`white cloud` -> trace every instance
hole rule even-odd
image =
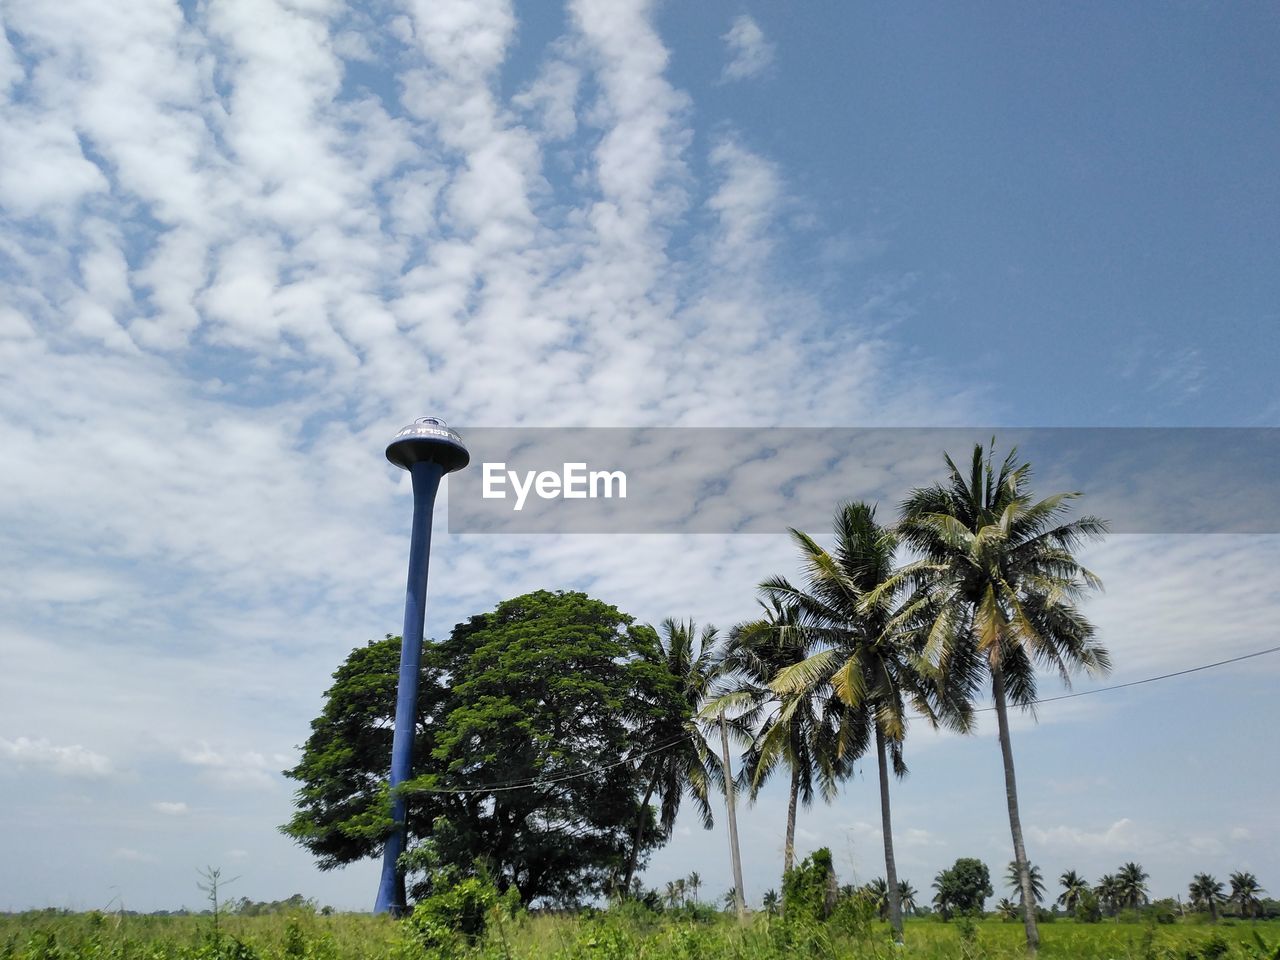
[[[122,847],[116,849],[111,856],[116,859],[131,862],[154,864],[159,862],[157,857],[151,854],[145,853],[132,848]]]
[[[43,770],[62,776],[93,778],[107,777],[114,772],[109,758],[79,745],[56,745],[45,739],[35,740],[21,736],[14,739],[0,738],[0,761],[7,761],[16,767]]]
[[[1061,825],[1046,829],[1032,826],[1026,829],[1027,837],[1034,843],[1055,853],[1082,850],[1112,853],[1119,857],[1123,851],[1132,850],[1139,839],[1133,820],[1124,817],[1104,828],[1091,830],[1072,826]]]
[[[185,802],[165,801],[157,801],[152,803],[152,809],[159,813],[171,816],[179,816],[184,815],[190,812],[190,808]]]
[[[233,788],[276,788],[279,784],[278,772],[293,760],[284,754],[268,756],[256,751],[220,751],[213,749],[204,742],[198,746],[183,748],[178,752],[182,762],[199,768],[206,779],[222,786]]]
[[[640,0],[571,0],[564,35],[551,43],[531,82],[508,98],[502,80],[519,35],[514,6],[501,0],[405,3],[406,14],[371,26],[336,4],[239,0],[184,9],[168,0],[140,0],[120,17],[111,5],[79,0],[6,6],[0,35],[0,703],[49,739],[0,740],[0,760],[29,778],[39,771],[98,778],[117,768],[145,771],[146,783],[110,814],[121,821],[148,807],[154,796],[183,796],[196,778],[244,792],[246,829],[274,834],[289,805],[278,773],[305,734],[330,673],[352,645],[399,628],[408,492],[403,476],[381,461],[389,433],[419,413],[442,413],[457,422],[542,425],[975,422],[972,396],[901,355],[880,332],[910,313],[913,276],[868,277],[859,296],[828,308],[778,256],[792,237],[787,171],[745,137],[699,128],[691,96],[674,83],[652,4]],[[439,635],[454,622],[522,589],[580,585],[646,620],[695,613],[702,621],[730,624],[751,609],[754,584],[794,565],[784,537],[636,536],[485,539],[436,534],[428,628]],[[1166,663],[1189,664],[1210,633],[1233,651],[1275,619],[1274,542],[1124,543],[1096,563],[1112,583],[1098,621],[1128,676]],[[727,35],[726,80],[759,74],[773,49],[748,16]],[[827,256],[855,264],[883,245],[846,223],[854,240]],[[248,833],[220,839],[196,857],[247,847],[263,852]],[[112,761],[80,743],[87,716],[97,742],[112,744]],[[925,830],[907,824],[902,843],[928,847]],[[1232,572],[1209,590],[1197,587],[1214,569]],[[300,853],[290,869],[318,884]],[[179,801],[154,801],[156,812],[178,815]]]
[[[706,202],[718,219],[719,235],[715,256],[718,263],[757,266],[766,258],[772,246],[770,227],[782,195],[780,177],[774,165],[730,139],[723,139],[711,149],[710,161],[722,176],[718,189]]]
[[[726,44],[729,59],[722,72],[722,80],[727,81],[741,80],[756,76],[769,67],[774,57],[774,46],[766,38],[758,23],[746,13],[735,18],[729,30],[722,38]]]

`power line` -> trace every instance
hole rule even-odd
[[[696,734],[688,732],[666,743],[613,762],[552,778],[511,781],[480,786],[417,788],[413,793],[450,794],[463,794],[501,792],[550,786],[593,775],[661,753],[686,741]],[[1280,645],[1270,648],[1198,666],[1138,680],[1028,701],[1027,706],[1037,705],[1113,691],[1183,676],[1280,652]],[[992,706],[977,708],[974,712],[988,712],[996,709]]]
[[[665,751],[689,739],[694,734],[686,733],[662,745],[626,757],[616,761],[558,777],[543,779],[529,779],[522,781],[509,781],[497,784],[460,788],[447,787],[433,788],[414,788],[413,793],[456,794],[499,792],[536,787],[549,786],[603,772]]]
[[[1280,646],[1271,648],[1186,669],[1143,679],[1044,698],[1029,701],[1028,705],[1036,705],[1081,697],[1150,683],[1186,675],[1263,656],[1280,652]],[[982,713],[994,710],[995,706],[979,708]]]

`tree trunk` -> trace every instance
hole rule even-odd
[[[878,722],[875,727],[879,773],[879,782],[883,839],[886,869],[886,879],[889,910],[889,918],[895,941],[899,943],[903,943],[903,926],[900,898],[893,845],[889,788],[889,774],[886,753],[885,736]]]
[[[734,887],[734,896],[736,911],[740,921],[745,921],[746,914],[739,845],[736,818],[736,787],[733,779],[725,717],[721,711],[719,719],[722,747],[723,770]]]
[[[797,805],[800,782],[800,770],[798,764],[792,768],[785,840],[784,847],[784,878],[794,868],[794,842],[797,812]]]
[[[633,843],[626,867],[622,885],[623,897],[629,896],[631,882],[638,860],[638,855],[643,838],[644,828],[647,818],[648,806],[656,787],[658,776],[656,771],[651,777],[643,800],[640,809],[635,830],[633,834]]]
[[[1006,695],[1002,668],[997,662],[991,665],[994,697],[998,723],[998,733],[1004,768],[1008,811],[1016,863],[1019,876],[1024,913],[1024,921],[1028,951],[1033,954],[1038,951],[1039,941],[1035,902],[1019,813],[1014,765],[1009,732]]]

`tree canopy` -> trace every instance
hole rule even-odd
[[[409,797],[407,865],[429,875],[434,868],[483,862],[501,891],[514,887],[524,901],[570,902],[602,891],[627,861],[637,817],[653,817],[640,803],[648,778],[642,775],[636,732],[669,717],[687,718],[693,712],[660,655],[656,633],[610,605],[577,592],[540,591],[512,599],[455,627],[447,640],[424,647],[413,777],[403,788]],[[312,851],[325,869],[379,854],[390,826],[387,781],[399,640],[390,638],[353,651],[337,672],[299,764],[285,774],[300,782],[297,814],[282,830]],[[648,850],[666,838],[658,824],[646,832]]]

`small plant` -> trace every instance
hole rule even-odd
[[[1200,952],[1204,960],[1219,960],[1231,951],[1230,945],[1220,933],[1215,933],[1201,944]]]
[[[223,879],[221,869],[209,866],[199,873],[204,882],[197,882],[197,888],[206,893],[211,906],[212,925],[210,940],[214,958],[223,959],[223,947],[220,924],[221,916],[221,907],[220,894],[221,888],[240,878]],[[238,941],[234,941],[236,945],[243,947]]]
[[[463,947],[474,945],[485,934],[491,914],[501,901],[498,891],[484,872],[453,881],[441,877],[432,882],[432,892],[415,906],[410,918],[410,925],[420,943],[432,957],[453,957],[460,953]]]
[[[303,960],[307,952],[307,943],[299,922],[296,917],[290,917],[286,923],[283,947],[283,955],[290,960]]]

